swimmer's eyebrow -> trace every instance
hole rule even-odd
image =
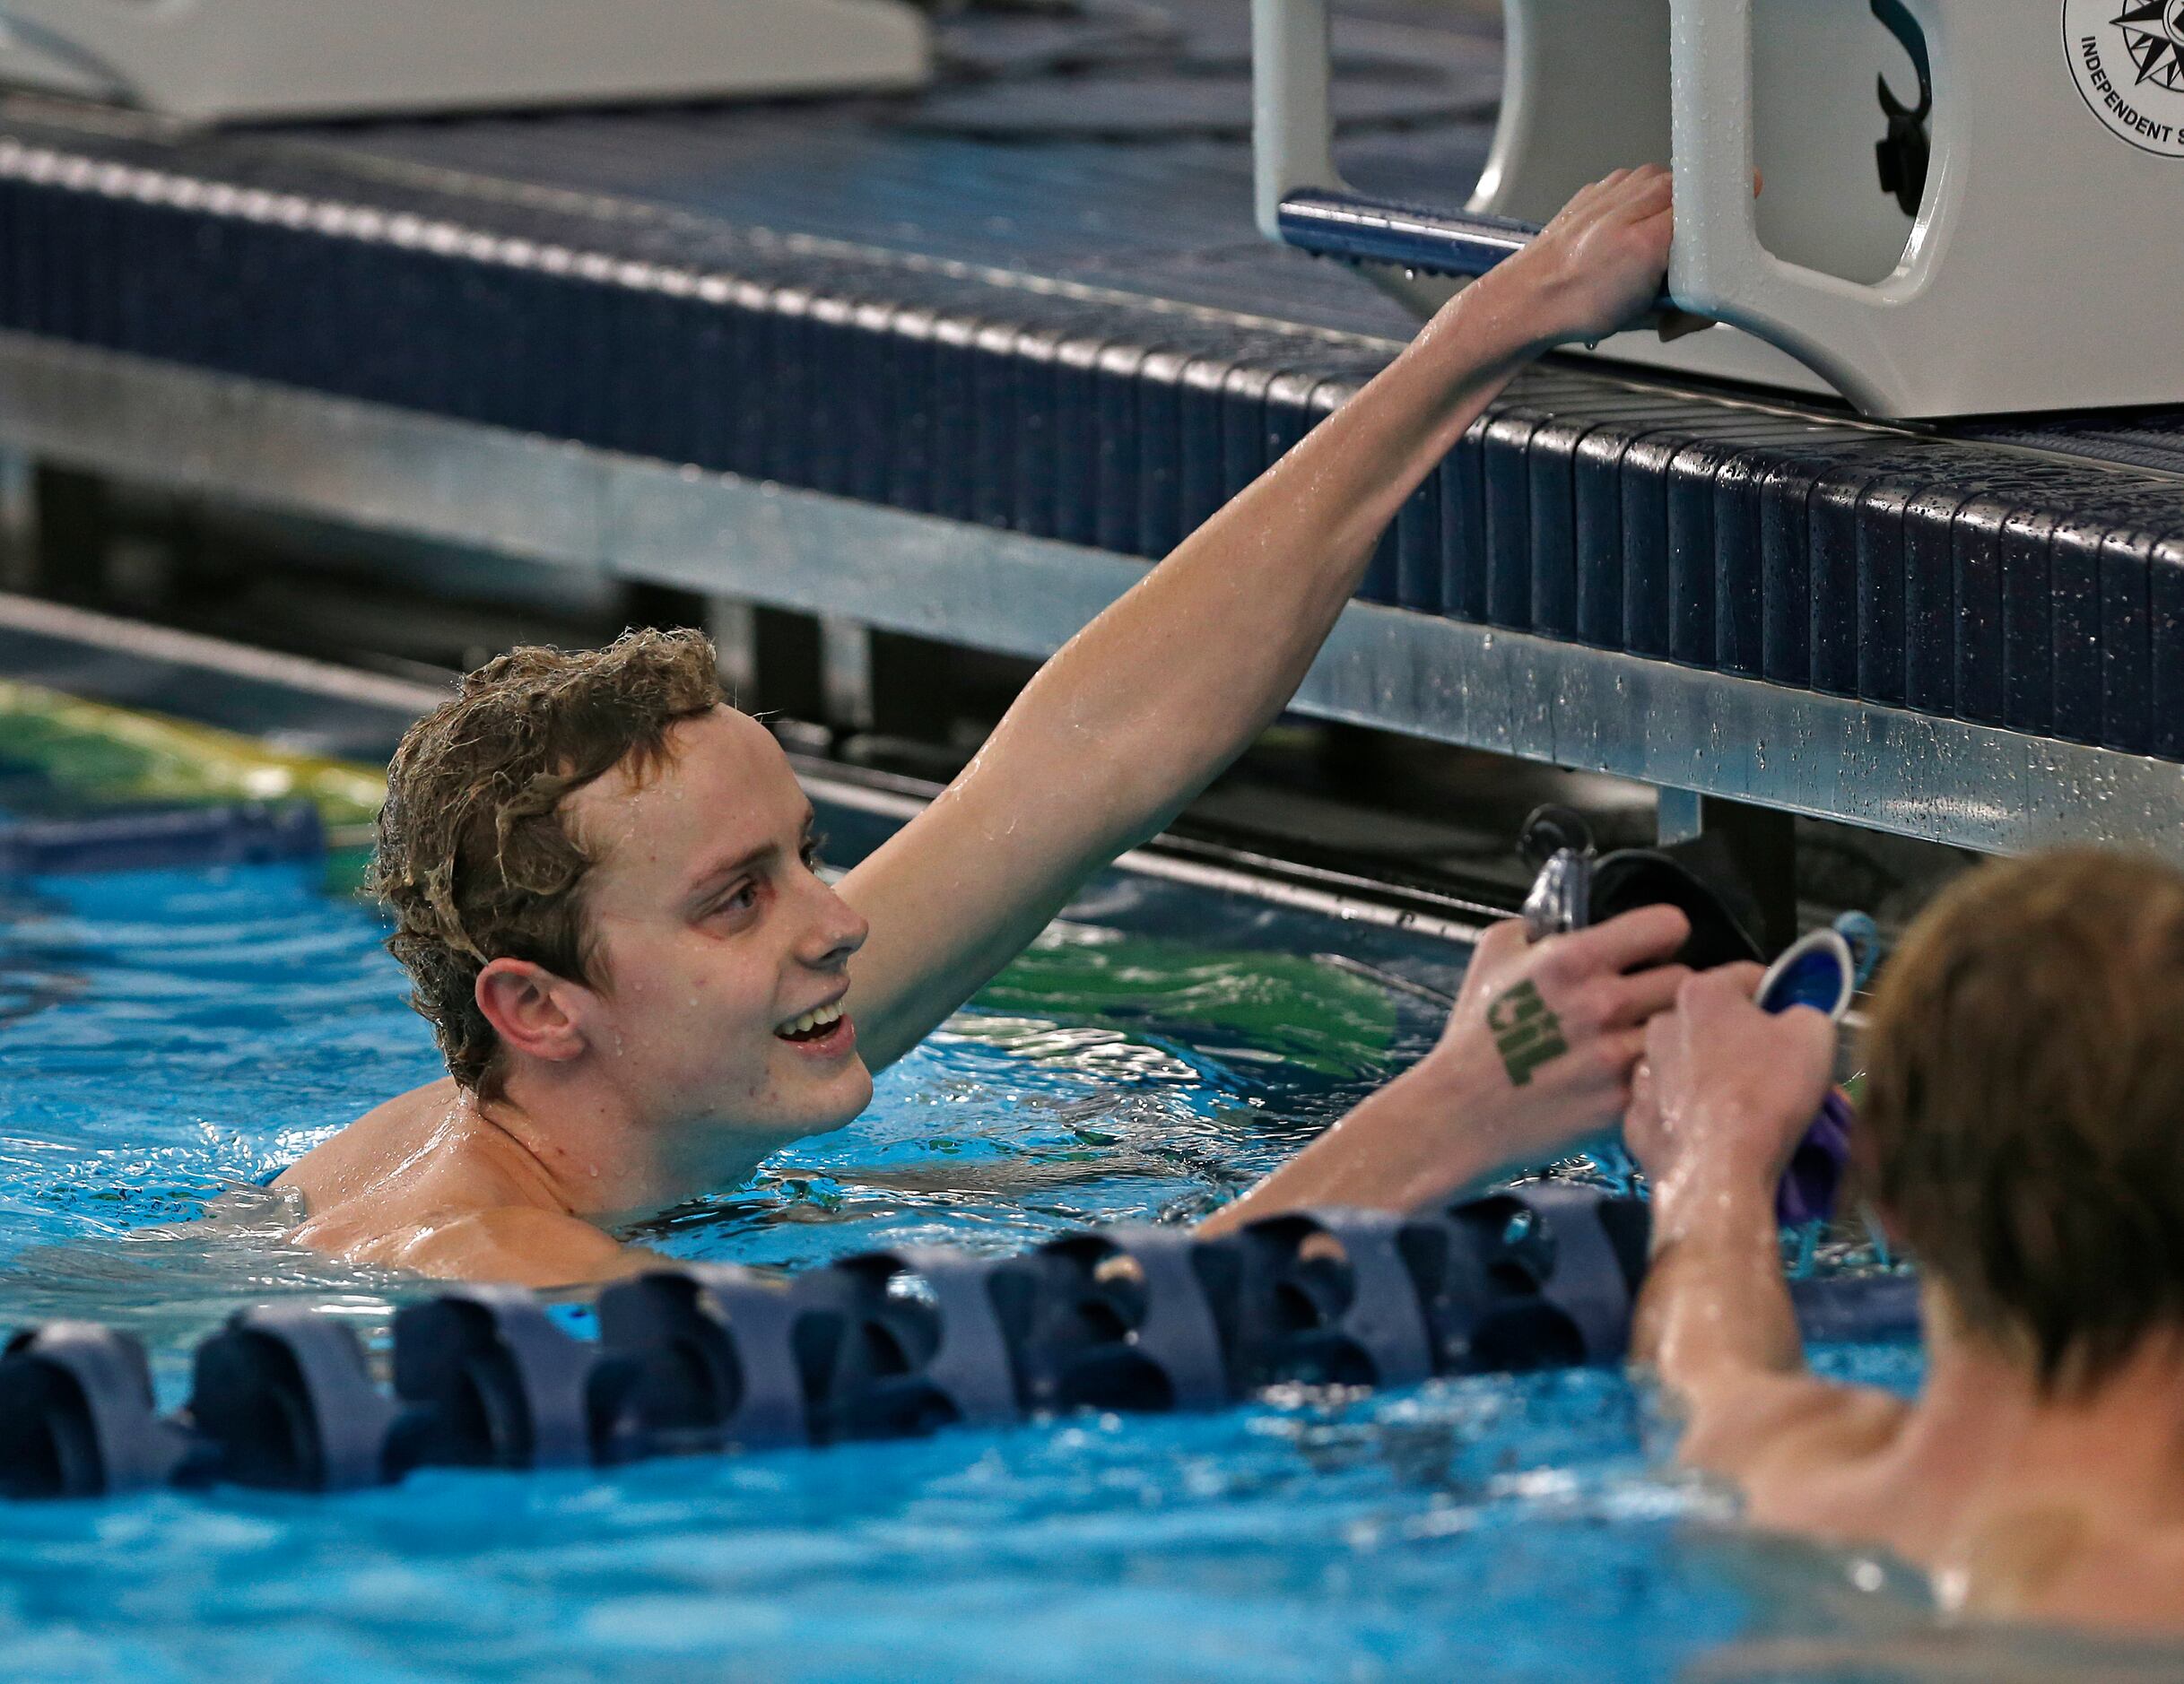
[[[742,872],[768,863],[779,856],[782,850],[779,841],[769,840],[735,858],[704,868],[692,884],[688,893],[692,901],[701,900],[707,893],[726,881]],[[807,804],[799,827],[799,840],[809,840],[816,823],[815,811]]]

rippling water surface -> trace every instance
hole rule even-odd
[[[1732,1541],[1718,1497],[1665,1471],[1644,1399],[1618,1375],[1584,1374],[1436,1384],[1388,1397],[1288,1394],[1206,1419],[1084,1418],[1009,1431],[551,1477],[431,1472],[393,1489],[329,1499],[218,1491],[0,1509],[0,1676],[97,1680],[760,1678],[764,1680],[1601,1678],[1893,1676],[1979,1640],[1932,1630],[1918,1588],[1872,1564]],[[381,1097],[438,1073],[372,914],[300,871],[271,869],[48,881],[6,890],[0,928],[0,1323],[72,1315],[133,1327],[151,1344],[163,1399],[179,1401],[191,1343],[235,1306],[286,1295],[328,1306],[375,1337],[411,1281],[285,1251],[246,1221],[174,1231],[225,1188],[269,1173]],[[900,1240],[1013,1248],[1090,1220],[1191,1217],[1257,1176],[1422,1048],[1438,1025],[1414,997],[1310,955],[1316,939],[1413,979],[1449,985],[1446,957],[1370,932],[1301,928],[1295,919],[1110,878],[949,1028],[882,1077],[871,1113],[846,1131],[787,1151],[750,1185],[668,1214],[637,1237],[674,1254],[792,1265]],[[1909,1356],[1875,1349],[1831,1358],[1889,1384],[1910,1382]]]

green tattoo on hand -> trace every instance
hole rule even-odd
[[[1547,1007],[1534,983],[1526,979],[1491,1002],[1486,1015],[1487,1025],[1510,1081],[1516,1086],[1527,1085],[1536,1070],[1569,1051],[1558,1017]]]

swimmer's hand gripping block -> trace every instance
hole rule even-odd
[[[522,1289],[465,1286],[404,1307],[395,1321],[392,1395],[381,1388],[347,1324],[300,1309],[246,1309],[198,1347],[188,1403],[172,1419],[157,1415],[142,1347],[112,1330],[60,1322],[18,1335],[0,1354],[0,1491],[17,1497],[85,1497],[171,1483],[335,1492],[389,1483],[424,1465],[526,1471],[898,1437],[957,1425],[992,1427],[1082,1408],[1133,1412],[1218,1407],[1277,1384],[1403,1386],[1431,1377],[1616,1363],[1623,1358],[1649,1238],[1645,1203],[1564,1184],[1536,1184],[1404,1218],[1344,1209],[1282,1214],[1210,1241],[1166,1228],[1128,1228],[1067,1236],[1019,1256],[992,1259],[920,1248],[868,1254],[788,1279],[708,1264],[656,1271],[601,1292],[597,1341],[574,1339]],[[1910,1282],[1798,1282],[1800,1316],[1834,1338],[1913,1330]]]

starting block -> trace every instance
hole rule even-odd
[[[1657,161],[1673,168],[1678,208],[1668,301],[1739,328],[1662,343],[1649,333],[1604,340],[1601,356],[1798,389],[1839,391],[1870,416],[1908,418],[2164,404],[2184,399],[2184,361],[2168,351],[2158,272],[2184,205],[2184,0],[2065,0],[2058,5],[1948,0],[1508,0],[1504,96],[1489,164],[1463,209],[1405,204],[1351,191],[1330,159],[1326,0],[1254,0],[1256,193],[1260,226],[1271,237],[1355,263],[1423,313],[1524,242],[1578,187],[1618,167]]]

